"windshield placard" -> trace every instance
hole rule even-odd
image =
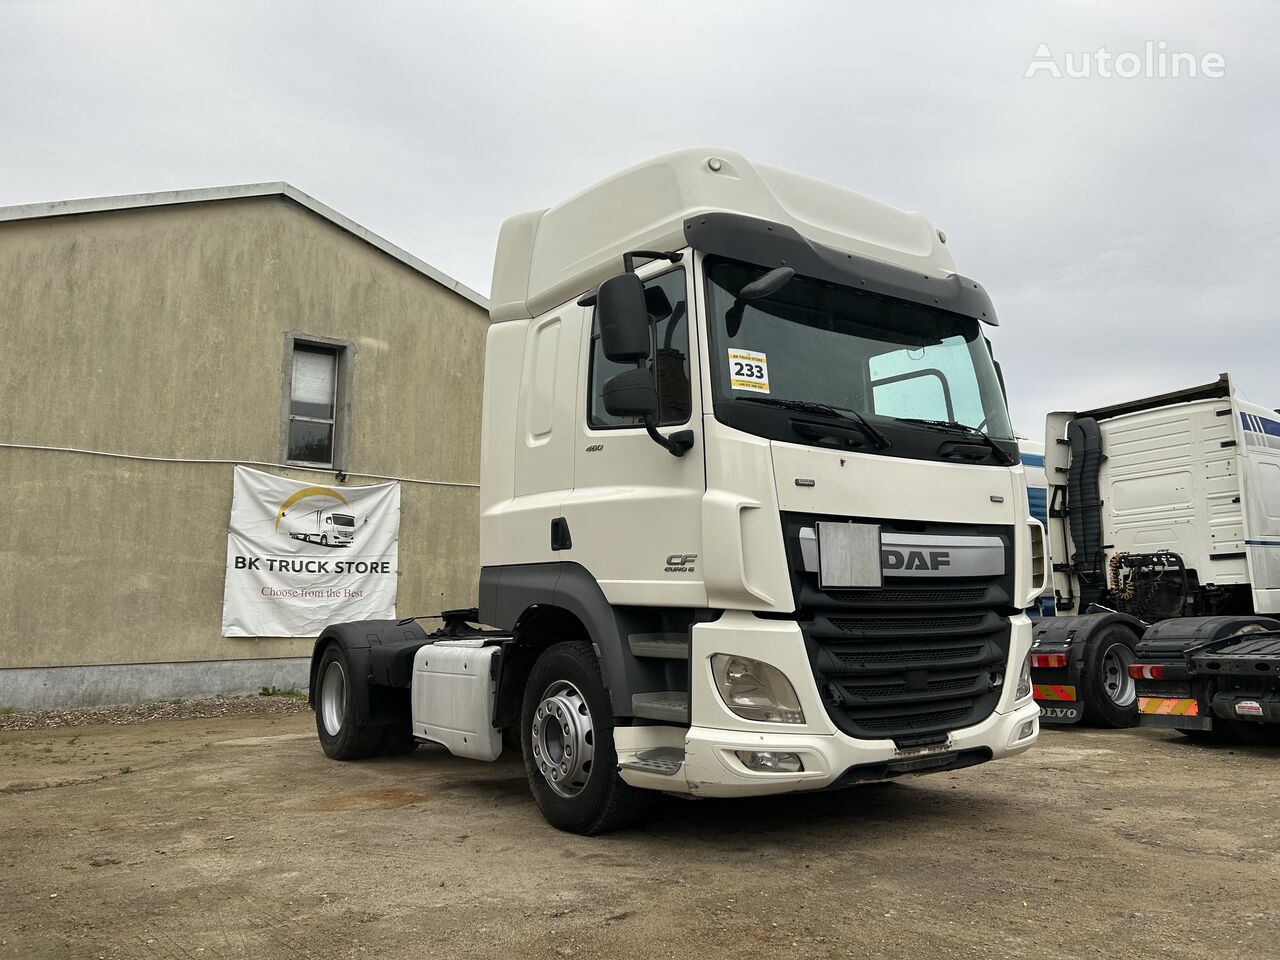
[[[767,357],[765,353],[749,350],[731,348],[727,350],[730,375],[730,387],[734,390],[742,390],[764,394],[770,394]]]

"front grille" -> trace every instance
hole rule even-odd
[[[841,664],[854,668],[875,665],[940,662],[971,658],[979,654],[983,648],[979,645],[969,647],[944,647],[907,651],[832,651],[832,656]]]
[[[899,605],[946,604],[957,605],[982,604],[988,592],[982,587],[948,588],[926,586],[914,588],[872,588],[861,590],[829,590],[824,592],[830,599],[841,604],[864,605]]]
[[[906,690],[905,683],[898,683],[889,685],[845,687],[856,691],[857,695],[869,699],[881,699],[901,696]],[[963,677],[957,679],[928,681],[925,686],[926,690],[931,693],[951,692],[971,689],[973,685],[973,678]]]
[[[984,617],[982,613],[959,616],[912,617],[879,617],[863,618],[829,617],[827,621],[840,630],[846,632],[907,631],[926,634],[976,627],[983,622]]]
[[[872,730],[889,731],[897,731],[903,724],[925,727],[945,726],[965,719],[970,712],[967,708],[962,707],[949,710],[881,718],[866,718],[861,721],[862,725]]]
[[[784,513],[784,531],[799,621],[824,705],[836,726],[850,737],[892,739],[904,744],[942,741],[949,731],[976,724],[992,714],[1004,688],[1009,653],[1012,582],[1011,530],[1003,527],[866,521],[897,532],[951,536],[998,536],[1005,542],[1005,574],[986,578],[888,578],[880,588],[822,590],[815,572],[805,571],[798,530],[830,518]]]

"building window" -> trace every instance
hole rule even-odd
[[[685,273],[682,267],[651,277],[644,285],[651,323],[651,350],[649,368],[654,377],[658,395],[658,426],[667,426],[687,423],[691,410],[691,390],[689,360],[689,330]],[[612,375],[633,368],[634,364],[619,364],[605,358],[597,318],[592,312],[592,346],[590,362],[588,424],[595,429],[642,426],[642,418],[614,417],[603,408],[603,385]]]
[[[348,350],[345,346],[291,338],[286,395],[286,462],[333,469],[341,466],[344,459],[340,452],[345,438],[343,418],[345,405],[344,390]]]

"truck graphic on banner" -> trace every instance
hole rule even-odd
[[[318,509],[302,513],[291,514],[287,519],[287,533],[290,538],[324,546],[339,547],[351,546],[354,542],[355,518],[349,513],[345,513],[330,509]]]

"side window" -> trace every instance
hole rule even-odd
[[[659,411],[657,425],[668,426],[687,422],[691,412],[691,396],[689,354],[689,323],[686,281],[683,267],[653,277],[644,284],[650,315],[653,347],[649,365],[657,387]],[[603,385],[611,376],[631,368],[625,364],[614,363],[605,358],[593,310],[589,387],[588,423],[593,428],[633,427],[642,424],[638,418],[613,417],[605,411],[602,397]]]
[[[351,359],[349,346],[311,341],[289,335],[287,341],[284,448],[285,462],[331,469],[342,465],[342,451],[348,432],[349,404],[345,392]]]

